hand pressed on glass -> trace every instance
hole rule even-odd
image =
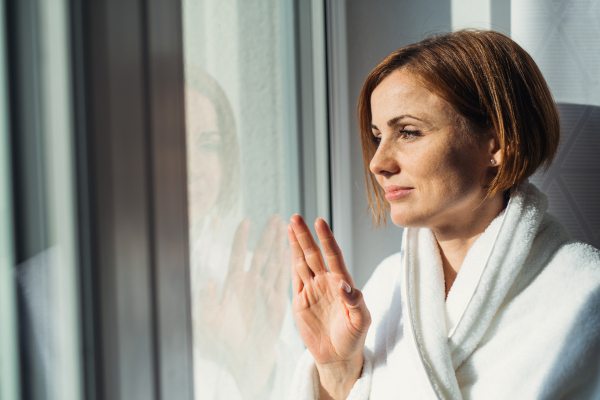
[[[330,270],[328,271],[322,254],[303,219],[296,214],[291,219],[288,229],[288,237],[292,253],[293,312],[299,332],[306,346],[313,356],[320,376],[321,388],[321,398],[345,398],[360,375],[363,361],[362,352],[371,318],[360,291],[355,288],[353,280],[346,268],[341,252],[329,227],[320,217],[314,224]],[[346,282],[351,288],[350,294],[344,289],[342,281]]]
[[[224,364],[231,372],[245,398],[251,398],[259,392],[270,376],[275,362],[275,345],[281,330],[287,303],[287,291],[289,280],[289,267],[285,253],[289,252],[285,245],[285,225],[278,216],[272,216],[266,224],[253,255],[250,267],[246,272],[244,268],[247,251],[246,246],[249,234],[249,221],[245,220],[241,222],[236,232],[231,254],[228,272],[220,300],[216,283],[210,280],[198,299],[201,310],[198,330],[204,336],[201,341],[204,345],[202,351],[210,357]]]

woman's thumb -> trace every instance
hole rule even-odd
[[[346,305],[349,311],[351,319],[357,328],[360,326],[366,326],[370,325],[370,314],[367,308],[360,290],[353,288],[345,281],[341,280],[339,285],[340,293],[342,299]]]
[[[357,289],[350,286],[347,282],[342,279],[339,285],[342,298],[346,304],[350,308],[354,308],[359,306],[364,303],[361,292]]]

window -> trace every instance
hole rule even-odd
[[[6,106],[7,88],[10,101],[10,116],[2,109],[2,150],[6,151],[10,139],[11,157],[2,157],[2,199],[4,215],[2,219],[2,261],[3,307],[16,305],[16,309],[4,309],[1,316],[3,329],[2,344],[7,350],[0,357],[11,356],[18,350],[19,360],[3,360],[2,367],[2,397],[32,399],[80,398],[82,394],[82,373],[83,355],[81,351],[78,248],[78,234],[74,130],[72,125],[71,70],[68,2],[58,1],[51,5],[43,2],[24,1],[7,3],[6,14],[2,13],[2,24],[6,23],[7,37],[1,37],[8,45],[8,49],[1,47],[2,106]],[[12,182],[5,181],[7,172],[11,174]],[[18,339],[12,336],[18,326]],[[7,71],[11,79],[5,81]]]
[[[290,267],[286,228],[291,214],[302,213],[309,221],[318,215],[327,218],[329,212],[328,159],[326,105],[324,3],[267,0],[253,3],[187,0],[183,3],[190,268],[194,361],[194,381],[196,398],[286,398],[297,359],[305,348],[295,328],[289,295]]]

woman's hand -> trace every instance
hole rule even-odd
[[[300,335],[314,358],[319,372],[321,385],[321,398],[345,398],[360,375],[363,362],[362,351],[371,318],[360,291],[355,288],[353,280],[347,270],[340,250],[328,225],[320,217],[314,224],[330,271],[328,272],[321,252],[304,221],[298,214],[291,218],[288,228],[288,237],[292,253],[292,265],[293,311]]]
[[[249,223],[246,219],[240,223],[236,233],[230,258],[230,263],[222,294],[219,300],[217,284],[211,280],[199,297],[201,313],[197,332],[202,332],[203,352],[212,358],[220,358],[219,353],[225,358],[222,360],[235,378],[244,398],[254,398],[265,384],[272,372],[275,361],[275,346],[281,330],[287,304],[287,290],[289,282],[289,265],[285,255],[287,249],[285,245],[285,225],[278,216],[272,216],[266,224],[253,255],[249,270],[245,272],[244,267],[247,252],[246,248],[249,232]]]

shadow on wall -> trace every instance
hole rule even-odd
[[[600,152],[600,107],[591,105],[557,103],[562,125],[562,139],[559,151],[550,169],[546,173],[538,172],[529,179],[549,197],[549,207],[548,212],[558,217],[566,226],[574,239],[579,240],[600,248],[600,163],[598,159]]]

